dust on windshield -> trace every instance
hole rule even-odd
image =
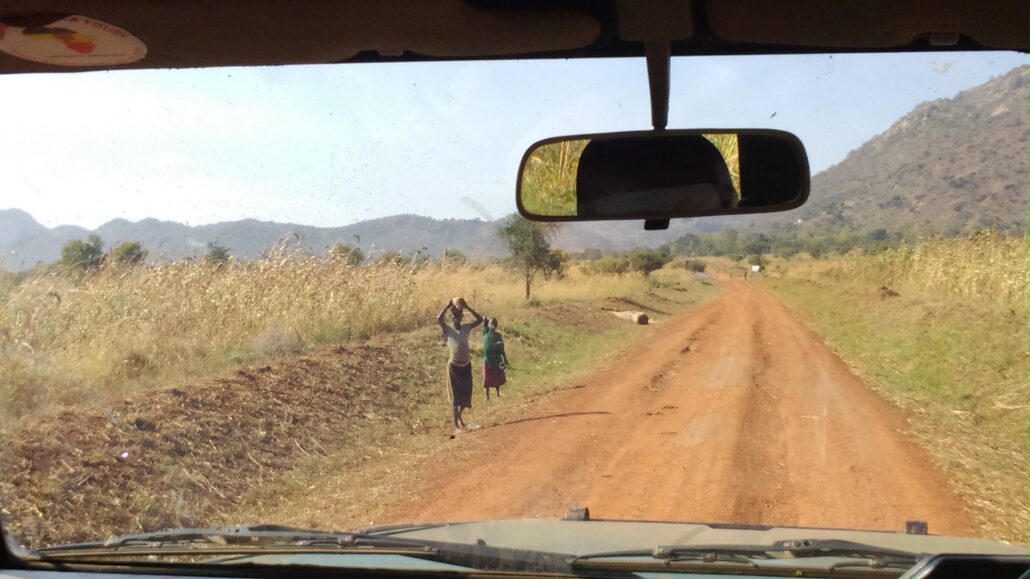
[[[1027,70],[1019,54],[699,58],[674,62],[670,127],[770,127],[797,133],[814,167],[810,200],[798,210],[758,216],[680,220],[663,232],[645,232],[639,222],[538,224],[514,214],[514,182],[521,153],[535,141],[556,135],[646,128],[648,109],[642,62],[468,63],[15,76],[0,79],[0,108],[23,111],[0,136],[5,182],[0,212],[0,520],[14,538],[31,548],[164,529],[269,523],[330,530],[393,523],[560,517],[572,506],[588,506],[594,517],[903,531],[907,520],[927,521],[930,533],[1026,541],[1026,358]],[[574,170],[561,166],[551,178],[574,183]]]

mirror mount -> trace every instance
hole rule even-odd
[[[663,131],[667,128],[668,119],[671,77],[671,43],[667,41],[654,41],[645,43],[645,55],[648,74],[651,106],[651,112],[653,131]]]

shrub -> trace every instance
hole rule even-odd
[[[274,323],[269,325],[253,339],[253,350],[264,355],[285,355],[299,352],[304,349],[304,342],[299,333],[296,329],[279,323]]]
[[[689,271],[697,273],[701,273],[705,272],[706,268],[706,264],[702,261],[696,260],[686,260],[684,263],[685,268]]]
[[[207,247],[207,251],[205,255],[205,261],[211,264],[218,265],[223,265],[227,263],[231,256],[228,248],[215,242],[208,242]]]
[[[115,247],[110,253],[109,257],[112,262],[121,265],[133,266],[143,263],[147,256],[147,251],[143,249],[141,243],[133,241],[134,242],[124,242]]]
[[[86,241],[76,239],[70,240],[62,247],[60,263],[64,266],[84,270],[94,269],[100,266],[104,256],[102,239],[96,235],[90,235]]]
[[[632,270],[647,276],[652,272],[662,268],[670,259],[668,255],[658,250],[637,250],[630,255],[630,266]]]
[[[358,265],[366,258],[360,249],[338,241],[329,251],[327,256],[331,259],[338,260],[350,265]]]

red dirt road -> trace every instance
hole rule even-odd
[[[473,432],[456,441],[452,459],[421,471],[422,490],[375,521],[420,521],[559,516],[571,505],[589,505],[593,517],[754,523],[901,530],[906,519],[927,519],[931,533],[974,535],[974,520],[923,451],[901,433],[907,425],[902,416],[849,370],[816,334],[799,322],[771,293],[739,280],[727,280],[723,296],[699,309],[654,326],[652,337],[619,355],[607,369],[538,403],[525,418]]]

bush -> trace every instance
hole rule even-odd
[[[76,239],[68,241],[62,248],[60,262],[63,266],[85,270],[94,269],[100,266],[104,256],[102,239],[96,235],[90,235],[86,241]]]
[[[411,259],[405,256],[400,251],[383,251],[376,260],[377,263],[385,265],[407,265],[411,263]]]
[[[630,262],[628,258],[624,256],[606,256],[598,260],[588,263],[584,268],[586,272],[591,274],[622,275],[630,272]]]
[[[355,266],[361,263],[364,259],[364,255],[360,249],[338,241],[328,252],[328,257],[331,259],[339,260],[350,265]]]
[[[253,351],[266,355],[283,355],[297,353],[304,349],[304,342],[296,329],[280,324],[271,324],[253,339]]]
[[[208,242],[207,247],[207,251],[205,255],[205,261],[211,264],[218,265],[223,265],[227,263],[231,256],[228,248],[215,242]]]
[[[631,269],[647,276],[652,272],[662,268],[667,263],[670,261],[670,257],[665,253],[657,250],[638,250],[632,253],[629,260]]]
[[[144,262],[148,252],[142,248],[142,245],[138,242],[124,242],[115,247],[108,255],[112,262],[121,265],[134,266]]]
[[[446,249],[443,254],[442,261],[449,264],[464,264],[468,262],[467,258],[461,251],[454,249]]]
[[[697,273],[701,273],[705,272],[706,268],[706,264],[702,261],[694,260],[685,260],[684,265],[685,269],[692,272]]]

